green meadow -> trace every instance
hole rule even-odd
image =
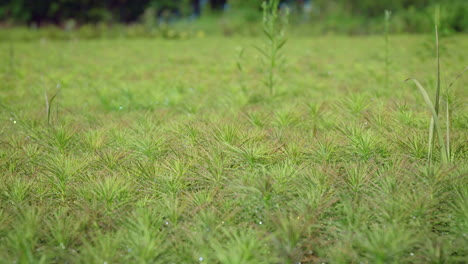
[[[274,69],[274,90],[265,85],[268,68],[262,60],[264,39],[257,37],[225,37],[199,34],[185,39],[93,39],[2,41],[0,48],[0,263],[221,263],[225,264],[274,263],[466,263],[468,259],[468,76],[460,76],[448,90],[449,85],[468,65],[468,35],[442,36],[440,40],[441,79],[439,124],[443,140],[449,147],[446,160],[436,134],[433,148],[429,141],[431,115],[426,102],[415,84],[404,80],[414,78],[420,81],[434,103],[437,80],[436,44],[433,35],[390,35],[386,43],[384,36],[289,36]]]

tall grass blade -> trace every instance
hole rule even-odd
[[[9,52],[10,68],[10,72],[14,72],[15,68],[15,54],[13,42],[10,39]]]
[[[436,52],[437,69],[436,76],[436,87],[435,106],[434,111],[435,109],[436,117],[434,118],[438,118],[439,113],[440,95],[440,57],[439,50],[440,52],[439,46],[438,27],[439,21],[440,7],[438,6],[436,7],[435,18],[435,30]],[[433,133],[435,129],[435,124],[432,120],[431,123],[433,127],[430,129],[429,140],[430,147],[429,150],[432,151],[434,144],[435,138],[433,137]]]
[[[47,120],[47,124],[50,125],[50,122],[51,110],[54,99],[56,98],[60,91],[60,90],[55,93],[49,100],[47,92],[46,90],[44,91],[45,95],[46,110]]]
[[[450,121],[449,104],[449,100],[447,96],[446,99],[446,137],[447,151],[446,149],[448,161],[451,162],[452,160],[451,152],[450,135]]]
[[[449,104],[450,106],[449,97],[449,91],[450,89],[459,78],[467,71],[468,71],[468,67],[466,67],[463,71],[459,73],[449,85],[447,89],[446,100],[446,138],[447,148],[447,152],[451,162],[452,157],[451,153],[450,134],[450,117]]]
[[[49,124],[50,108],[50,106],[47,92],[44,88],[45,104],[46,108],[47,124]]]
[[[422,95],[426,104],[430,111],[432,115],[432,118],[434,125],[433,127],[437,134],[438,139],[441,147],[441,157],[444,163],[448,162],[448,157],[446,151],[447,151],[444,140],[442,136],[442,133],[437,113],[436,114],[435,108],[429,96],[423,86],[415,79],[407,79],[406,81],[410,80],[414,82]]]
[[[436,90],[435,107],[435,111],[438,115],[439,114],[440,100],[440,85],[441,81],[440,80],[440,53],[439,40],[438,29],[440,13],[440,6],[437,6],[436,10],[435,21],[435,30],[436,50],[437,70],[437,77]]]
[[[432,116],[431,115],[431,119],[429,128],[428,145],[428,159],[430,163],[431,161],[433,157],[432,157],[434,141],[434,120]]]
[[[239,72],[243,72],[243,67],[241,62],[244,54],[245,50],[242,46],[239,50],[236,63],[237,68]]]
[[[385,27],[384,31],[385,35],[385,88],[388,89],[389,87],[389,67],[390,63],[389,56],[389,32],[390,20],[392,12],[388,10],[385,10]]]

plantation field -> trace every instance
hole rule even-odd
[[[445,141],[446,121],[446,98],[449,97],[450,145],[449,162],[442,162],[439,143],[435,144],[434,162],[428,163],[428,140],[430,113],[415,83],[403,81],[411,77],[419,80],[434,101],[435,96],[436,66],[434,37],[429,35],[390,35],[387,61],[384,36],[355,37],[331,36],[309,38],[292,36],[283,48],[273,92],[264,85],[266,67],[260,62],[263,39],[257,38],[200,37],[186,40],[135,39],[10,42],[0,43],[0,263],[224,263],[228,264],[263,263],[466,263],[468,259],[468,88],[468,76],[461,76],[446,95],[446,88],[468,64],[468,35],[455,35],[441,38],[441,124]]]

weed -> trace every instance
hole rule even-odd
[[[439,46],[438,24],[439,18],[439,9],[436,9],[435,28],[436,54],[437,67],[436,76],[436,93],[434,103],[431,100],[425,88],[415,79],[408,79],[407,81],[411,80],[415,83],[425,102],[431,114],[431,119],[429,131],[428,161],[431,165],[434,155],[434,133],[438,140],[441,156],[442,163],[450,163],[453,159],[450,154],[451,153],[450,138],[450,120],[448,98],[446,100],[446,136],[444,140],[442,129],[442,126],[439,114],[440,112],[440,102],[441,78]],[[454,83],[468,68],[466,68],[463,72],[459,74],[446,90],[448,91]]]
[[[246,95],[248,94],[248,92],[245,79],[245,72],[242,61],[245,52],[245,48],[241,47],[237,49],[239,50],[238,51],[236,65],[239,77],[239,81],[242,92]]]
[[[9,59],[10,73],[14,73],[15,71],[15,48],[13,43],[10,39],[9,46]]]
[[[390,65],[390,57],[389,53],[390,49],[389,33],[390,27],[390,21],[392,13],[391,11],[387,10],[385,10],[385,25],[384,29],[385,43],[385,88],[389,90],[389,85]]]
[[[263,59],[263,63],[265,74],[264,84],[267,88],[271,96],[275,95],[278,78],[278,69],[282,64],[283,59],[280,53],[286,43],[285,28],[287,25],[288,13],[282,15],[279,11],[279,0],[268,0],[263,2],[262,6],[263,12],[263,31],[265,39],[264,46],[256,47]]]
[[[57,97],[60,91],[59,89],[56,93],[55,93],[49,98],[47,91],[44,92],[45,96],[45,105],[47,121],[47,125],[50,125],[51,123],[51,116],[52,106],[54,101]],[[57,108],[57,113],[56,117],[58,120],[58,105]]]

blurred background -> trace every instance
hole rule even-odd
[[[26,39],[44,37],[55,39],[66,38],[158,37],[175,38],[185,38],[210,34],[221,34],[227,36],[243,35],[254,36],[261,33],[261,6],[262,0],[2,0],[0,4],[0,38],[13,38]],[[281,0],[280,9],[288,9],[290,13],[291,33],[304,35],[315,34],[374,34],[382,31],[385,9],[392,12],[391,29],[392,33],[423,33],[432,30],[434,9],[439,4],[441,9],[441,29],[444,34],[451,34],[459,32],[468,33],[468,0],[288,0]]]

